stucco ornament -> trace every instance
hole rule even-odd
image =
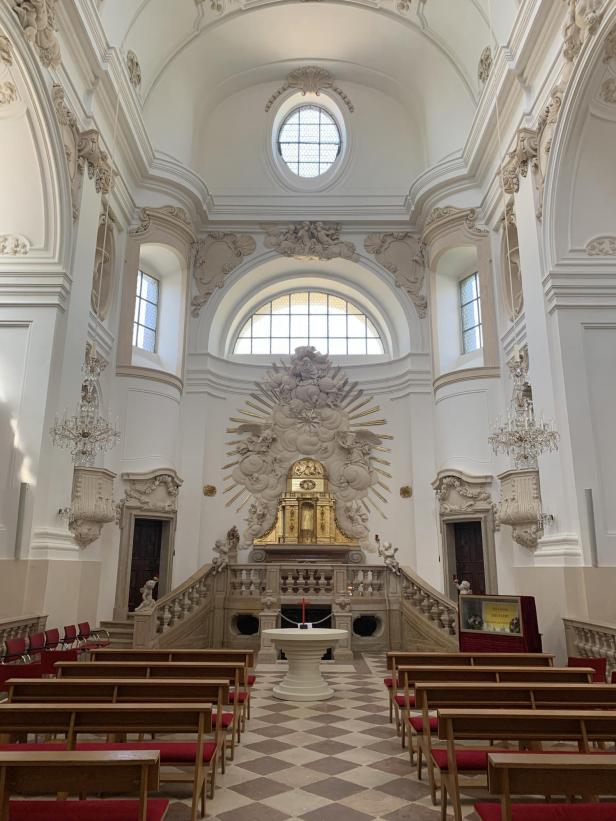
[[[364,408],[370,401],[328,358],[309,346],[297,348],[289,363],[274,364],[247,403],[251,410],[241,411],[245,416],[231,419],[239,425],[228,430],[233,436],[228,454],[234,460],[226,466],[230,473],[225,480],[232,482],[224,491],[237,491],[228,504],[243,497],[238,510],[250,499],[243,538],[244,545],[250,545],[273,526],[289,469],[301,458],[314,458],[323,464],[329,478],[330,490],[336,501],[336,517],[341,529],[368,547],[368,510],[379,510],[378,501],[388,501],[380,489],[390,491],[381,478],[388,475],[378,465],[390,463],[374,453],[385,450],[381,442],[391,436],[373,433],[369,428],[385,424],[385,420],[368,418],[379,411],[378,406]]]
[[[360,260],[353,243],[340,239],[341,224],[335,223],[328,223],[320,221],[304,221],[304,222],[288,224],[265,224],[261,226],[265,232],[264,244],[266,248],[274,250],[284,256],[302,259],[312,259],[325,260],[339,258],[355,261]]]
[[[492,54],[490,46],[488,44],[481,53],[478,65],[478,80],[483,86],[487,81],[492,67],[493,61]]]
[[[10,40],[4,35],[0,35],[0,63],[3,63],[8,66],[12,65],[13,60],[12,57],[12,46]]]
[[[24,255],[28,254],[30,249],[30,243],[28,239],[22,235],[12,234],[0,235],[0,255],[7,255],[11,256]]]
[[[59,42],[56,35],[55,14],[55,0],[8,0],[9,5],[18,17],[26,38],[36,49],[43,65],[50,68],[57,68],[61,62],[61,55]]]
[[[364,241],[365,250],[376,257],[377,262],[394,275],[396,285],[406,291],[414,305],[419,317],[424,318],[427,313],[427,299],[421,292],[424,283],[425,269],[423,249],[419,240],[411,232],[390,232],[379,234],[369,234]]]
[[[229,233],[217,231],[208,234],[205,239],[194,243],[192,247],[193,259],[193,274],[198,292],[191,300],[192,316],[198,316],[202,307],[209,299],[216,289],[223,286],[226,277],[242,262],[244,258],[251,255],[256,249],[256,242],[252,236],[245,234]]]
[[[14,83],[10,81],[0,83],[0,106],[9,105],[17,100],[18,96],[17,93],[17,89]]]
[[[299,90],[303,95],[310,94],[320,95],[321,90],[330,90],[341,98],[350,112],[354,112],[354,107],[350,99],[341,88],[337,85],[333,75],[326,69],[319,66],[310,65],[297,68],[289,72],[283,85],[270,97],[265,106],[265,112],[269,111],[276,99],[290,89]]]
[[[126,59],[130,83],[136,89],[140,88],[142,80],[141,70],[138,58],[134,51],[129,50],[127,54]]]
[[[585,249],[588,256],[612,256],[616,255],[616,236],[606,236],[608,235],[596,237],[587,244]]]

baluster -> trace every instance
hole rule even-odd
[[[165,632],[170,627],[172,618],[171,608],[169,603],[166,603],[163,608],[162,623],[162,628],[161,632]]]

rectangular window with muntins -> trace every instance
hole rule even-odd
[[[133,332],[133,346],[137,347],[152,353],[156,351],[158,324],[160,284],[157,279],[140,270],[138,271]]]
[[[478,273],[475,272],[459,281],[459,294],[462,340],[462,348],[464,354],[481,349],[483,344],[479,280]]]

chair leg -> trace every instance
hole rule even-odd
[[[226,771],[226,765],[227,743],[226,734],[223,738],[222,744],[221,767],[221,775],[224,775]]]
[[[409,750],[410,764],[413,765],[415,760],[415,747],[413,739],[413,734],[409,728],[408,735],[409,733],[408,744]]]
[[[447,821],[447,792],[445,780],[442,777],[441,786],[441,821]]]
[[[406,713],[401,710],[401,745],[404,750],[406,743]]]
[[[216,766],[216,762],[214,761],[211,766],[210,771],[209,790],[208,796],[211,800],[214,798],[215,788]],[[204,782],[204,794],[207,779]]]
[[[420,781],[422,777],[422,748],[421,743],[418,743],[417,752],[417,777]]]
[[[250,720],[251,716],[251,693],[249,688],[247,691],[247,719]]]
[[[393,703],[392,692],[390,689],[388,693],[389,701],[389,722],[393,724]]]

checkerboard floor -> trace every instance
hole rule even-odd
[[[392,821],[440,821],[440,810],[432,806],[426,783],[418,781],[393,727],[388,721],[388,703],[383,681],[385,666],[384,655],[358,657],[352,665],[324,665],[325,677],[337,692],[331,700],[317,703],[296,703],[279,701],[271,695],[272,686],[283,678],[284,672],[272,665],[257,670],[257,680],[252,697],[252,716],[234,762],[230,763],[224,776],[217,775],[216,797],[206,805],[210,821],[282,821],[286,819],[304,819],[308,821],[366,821],[373,819]],[[189,818],[187,799],[179,794],[169,809],[167,821],[184,821]],[[472,811],[473,798],[468,798],[464,813],[469,819],[478,817]]]

